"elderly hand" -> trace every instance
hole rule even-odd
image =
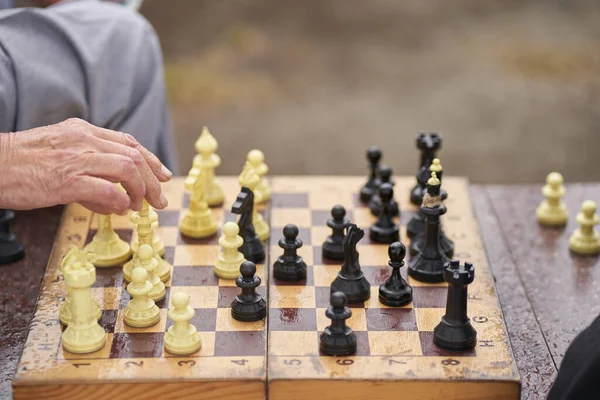
[[[70,119],[57,124],[14,133],[0,133],[0,207],[21,210],[52,206],[58,204],[79,203],[92,211],[104,214],[124,214],[128,209],[139,210],[145,197],[153,208],[162,209],[167,206],[167,200],[161,190],[160,182],[167,182],[173,174],[155,156],[137,142],[134,136],[97,127],[79,119]],[[121,183],[126,192],[122,191],[115,183]]]

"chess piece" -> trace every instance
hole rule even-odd
[[[14,234],[10,233],[9,223],[14,217],[15,213],[11,210],[0,209],[0,265],[8,264],[19,260],[23,258],[25,254],[23,245],[18,240]]]
[[[269,170],[268,166],[264,161],[264,156],[263,152],[257,149],[254,149],[249,152],[247,156],[247,160],[253,168],[255,173],[259,176],[260,180],[256,187],[254,191],[259,194],[260,203],[266,202],[270,199],[271,195],[271,189],[265,177]]]
[[[400,269],[405,264],[404,260],[406,253],[406,249],[404,245],[398,241],[389,245],[388,253],[390,260],[388,264],[392,269],[392,274],[379,288],[379,301],[383,304],[388,306],[399,307],[409,304],[412,300],[412,288],[401,275]]]
[[[215,222],[206,200],[206,184],[207,179],[203,169],[201,169],[192,187],[192,192],[190,198],[190,204],[189,209],[180,223],[179,227],[182,234],[188,237],[198,239],[213,236],[217,231],[217,226]]]
[[[255,232],[261,241],[265,240],[269,237],[270,231],[270,227],[265,221],[263,217],[257,210],[257,205],[263,202],[260,192],[255,191],[260,181],[260,177],[255,173],[254,169],[249,162],[246,162],[241,173],[238,178],[238,181],[242,187],[246,187],[252,191],[254,196],[254,206],[252,210],[252,222]]]
[[[596,212],[597,210],[596,202],[589,200],[582,202],[581,211],[576,215],[576,220],[580,225],[580,227],[574,231],[569,238],[569,246],[570,250],[578,254],[585,255],[594,255],[600,253],[600,237],[594,226],[598,224],[599,218]]]
[[[387,183],[381,185],[379,189],[379,195],[381,202],[380,212],[378,218],[371,226],[369,236],[372,241],[382,243],[391,243],[400,240],[399,233],[399,227],[394,221],[392,215],[392,208],[393,190],[391,184]]]
[[[148,203],[144,200],[140,211],[131,213],[130,218],[131,222],[135,225],[138,246],[145,244],[149,245],[155,250],[153,256],[157,263],[157,266],[154,272],[162,282],[167,282],[171,275],[172,267],[167,261],[160,257],[155,246],[154,234],[154,224],[157,223],[158,217],[156,213],[152,211]],[[126,281],[131,282],[131,274],[136,264],[139,263],[137,251],[131,260],[123,266],[123,276]]]
[[[324,242],[322,246],[322,257],[331,260],[344,260],[344,250],[343,243],[345,235],[344,231],[346,227],[350,222],[346,217],[345,219],[346,211],[342,205],[335,205],[331,211],[332,218],[329,218],[326,225],[332,229],[332,233]]]
[[[163,257],[165,252],[165,246],[159,235],[157,234],[157,230],[159,226],[158,219],[158,214],[152,209],[147,201],[143,199],[142,209],[148,209],[148,216],[151,221],[153,221],[151,225],[152,233],[152,246],[159,257]],[[131,245],[131,249],[134,254],[136,253],[139,246],[139,239],[137,234],[137,230],[134,230],[134,234],[132,238]]]
[[[71,292],[71,288],[65,283],[67,293],[65,297],[65,301],[62,305],[59,311],[59,320],[63,325],[67,326],[72,317],[71,310],[72,297]],[[67,253],[63,258],[61,262],[61,271],[65,270],[67,263],[79,262],[79,251],[76,246],[72,245]],[[102,316],[102,311],[99,305],[93,297],[91,298],[92,306],[92,312],[96,320],[99,320]]]
[[[262,262],[265,258],[265,249],[263,244],[255,232],[252,219],[254,204],[254,196],[252,191],[246,187],[242,187],[242,188],[232,207],[232,213],[241,215],[238,220],[239,233],[243,240],[243,244],[239,249],[247,260],[255,262]]]
[[[108,267],[121,265],[127,261],[131,255],[131,249],[129,244],[121,239],[112,227],[111,215],[107,215],[97,214],[98,222],[98,229],[91,242],[84,247],[85,251],[96,254],[96,260],[93,264],[97,267]]]
[[[201,337],[195,326],[189,322],[194,316],[194,309],[189,305],[190,297],[186,294],[182,292],[177,292],[172,297],[172,302],[173,308],[169,309],[168,316],[174,323],[165,334],[164,339],[164,345],[166,350],[170,353],[176,355],[187,355],[197,352],[201,347]]]
[[[440,216],[446,213],[446,209],[442,201],[442,197],[440,191],[440,181],[438,180],[435,172],[431,172],[431,177],[427,183],[427,191],[423,199],[423,203],[421,209],[425,216],[426,221],[424,242],[422,250],[413,258],[409,264],[408,274],[416,280],[429,283],[442,282],[444,278],[444,264],[450,260],[442,250],[440,244]]]
[[[333,322],[329,326],[325,328],[323,332],[320,336],[320,350],[323,354],[335,356],[341,356],[350,355],[356,353],[357,347],[357,339],[351,328],[346,325],[346,320],[352,316],[352,311],[346,306],[347,302],[346,296],[341,292],[333,292],[330,298],[330,306],[326,311],[326,316]]]
[[[426,191],[426,183],[430,175],[430,171],[429,169],[432,161],[436,156],[437,151],[441,148],[442,142],[442,137],[437,133],[418,133],[416,140],[417,147],[421,152],[420,167],[416,177],[417,182],[411,191],[410,198],[411,203],[420,206]]]
[[[289,224],[284,227],[283,232],[284,237],[280,239],[278,244],[284,251],[283,255],[278,258],[274,265],[273,275],[276,279],[284,281],[300,281],[306,278],[307,270],[307,266],[301,257],[297,255],[297,251],[303,244],[302,240],[297,238],[299,231],[296,225]]]
[[[331,286],[331,293],[340,291],[346,295],[348,303],[352,304],[361,303],[367,300],[370,296],[370,284],[366,279],[361,269],[359,262],[359,254],[356,248],[358,242],[364,237],[364,231],[353,224],[349,224],[346,233],[343,244],[344,248],[344,261],[341,268]]]
[[[378,176],[379,164],[382,154],[381,150],[375,146],[370,146],[367,151],[367,157],[369,164],[370,174],[368,180],[365,185],[361,188],[360,193],[360,201],[364,203],[368,203],[373,195],[374,195],[378,187],[379,187],[380,181]]]
[[[137,262],[134,265],[134,269],[137,267],[141,267],[145,269],[147,273],[147,279],[153,286],[152,290],[148,293],[148,297],[155,302],[161,300],[165,297],[166,293],[165,285],[154,272],[158,266],[158,262],[154,257],[154,250],[150,245],[144,244],[139,247],[136,259]]]
[[[95,352],[103,347],[106,342],[106,332],[99,324],[97,318],[94,314],[91,287],[96,279],[96,270],[93,264],[95,254],[74,248],[69,253],[69,261],[64,265],[63,272],[66,285],[71,288],[71,317],[62,337],[62,344],[65,350],[79,354]]]
[[[223,227],[223,234],[219,239],[218,243],[223,248],[223,252],[220,253],[214,267],[214,271],[217,276],[223,279],[236,279],[239,275],[239,269],[241,264],[245,259],[243,254],[238,249],[242,246],[244,242],[241,236],[239,236],[239,228],[237,224],[233,222],[226,222]]]
[[[132,282],[127,285],[127,291],[132,297],[123,312],[123,319],[126,324],[132,327],[141,328],[152,326],[160,321],[160,311],[154,301],[147,295],[152,291],[153,287],[151,282],[147,280],[148,274],[144,268],[140,267],[135,267],[132,272]]]
[[[390,167],[386,165],[382,165],[379,169],[380,184],[379,188],[384,184],[389,184],[393,187],[395,183],[392,178],[393,171]],[[368,205],[372,215],[374,216],[378,216],[380,212],[381,206],[381,200],[379,196],[379,192],[377,190],[372,197]],[[393,197],[390,205],[391,215],[395,217],[399,216],[399,206],[396,200]]]
[[[209,131],[207,127],[203,127],[201,134],[195,143],[195,148],[198,153],[193,160],[193,166],[185,180],[185,188],[192,191],[197,176],[203,171],[206,180],[205,187],[205,198],[208,205],[212,207],[222,204],[224,200],[224,194],[219,182],[215,177],[214,171],[221,163],[221,159],[216,153],[219,144]]]
[[[444,278],[448,285],[446,312],[441,321],[434,329],[434,334],[433,341],[435,345],[446,350],[457,351],[462,351],[474,348],[477,342],[477,333],[471,324],[467,314],[467,286],[474,281],[474,268],[471,263],[465,262],[464,265],[460,265],[460,261],[454,260],[445,264],[444,273]]]
[[[536,211],[536,216],[539,223],[543,225],[552,226],[562,226],[566,224],[568,219],[568,210],[561,198],[565,196],[566,191],[563,182],[563,178],[561,174],[557,172],[552,172],[546,176],[546,183],[542,189],[542,194],[545,198],[540,204]]]
[[[261,284],[261,280],[256,274],[256,265],[251,261],[244,261],[240,267],[240,271],[241,275],[236,279],[236,286],[242,289],[240,294],[238,294],[232,303],[231,307],[232,317],[237,320],[245,322],[250,322],[262,320],[266,315],[267,309],[266,301],[261,295],[256,292],[256,288]]]

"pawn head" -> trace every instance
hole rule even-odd
[[[297,226],[293,224],[287,224],[283,229],[283,234],[286,240],[290,241],[294,241],[297,238],[299,231]]]
[[[379,195],[383,203],[384,202],[388,202],[392,200],[393,196],[393,189],[390,183],[385,183],[380,186],[379,193]]]
[[[153,247],[147,244],[143,244],[139,246],[138,251],[138,258],[143,261],[145,261],[149,260],[153,257],[154,253],[154,251]]]
[[[132,280],[132,282],[137,283],[144,283],[147,279],[148,274],[144,267],[135,267],[132,272],[131,276]]]
[[[403,261],[406,255],[406,249],[405,245],[400,242],[395,242],[390,245],[388,249],[388,254],[391,262],[398,263]]]
[[[240,272],[243,278],[247,278],[249,279],[253,278],[256,273],[256,266],[254,262],[250,261],[244,261],[240,266]]]
[[[345,217],[346,213],[346,212],[345,208],[341,205],[336,205],[332,208],[331,213],[332,217],[336,220],[341,220]]]
[[[583,202],[581,207],[581,211],[584,215],[586,217],[589,219],[592,219],[597,210],[597,206],[595,202],[591,200],[587,200]]]
[[[367,157],[370,163],[373,164],[377,164],[381,158],[382,157],[382,153],[380,149],[376,146],[372,146],[368,148],[367,153]]]
[[[560,173],[556,172],[552,172],[546,176],[546,183],[551,186],[555,188],[556,188],[560,187],[563,183],[564,181],[563,177]]]
[[[223,234],[227,237],[233,237],[239,234],[239,226],[234,222],[229,221],[224,224],[223,229]]]
[[[391,179],[393,171],[392,170],[388,165],[384,165],[380,167],[379,172],[381,181],[385,183],[389,183]]]
[[[341,308],[345,307],[347,303],[347,299],[346,295],[342,292],[337,292],[331,293],[330,302],[331,306],[335,308]]]
[[[189,304],[190,300],[190,296],[183,292],[177,292],[173,295],[172,299],[172,303],[175,308],[180,309],[186,308]]]
[[[257,165],[261,164],[264,160],[264,153],[260,150],[256,149],[252,149],[248,154],[247,157],[247,161],[248,161],[253,165]]]

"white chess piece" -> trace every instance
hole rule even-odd
[[[190,297],[186,294],[182,292],[177,292],[172,297],[173,308],[169,309],[168,317],[175,322],[168,330],[164,338],[164,342],[165,348],[169,353],[179,355],[185,355],[193,353],[197,351],[201,348],[201,338],[195,327],[189,322],[194,316],[194,309],[189,305]]]
[[[214,271],[217,276],[224,279],[236,279],[239,275],[239,269],[242,262],[245,261],[244,255],[237,249],[244,244],[241,236],[239,236],[239,226],[233,222],[227,222],[223,227],[223,234],[219,239],[218,243],[223,248],[223,252],[220,253],[214,267]]]
[[[123,312],[123,319],[126,324],[133,327],[141,328],[151,326],[159,322],[160,318],[160,311],[153,300],[148,297],[148,293],[153,289],[153,285],[147,280],[148,274],[144,268],[140,267],[135,267],[131,273],[132,281],[127,287],[127,290],[133,298],[129,302]]]

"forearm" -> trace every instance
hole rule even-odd
[[[11,194],[14,189],[15,180],[10,166],[13,165],[14,152],[13,150],[16,137],[15,133],[0,133],[0,208],[14,208],[13,200],[11,200]]]

